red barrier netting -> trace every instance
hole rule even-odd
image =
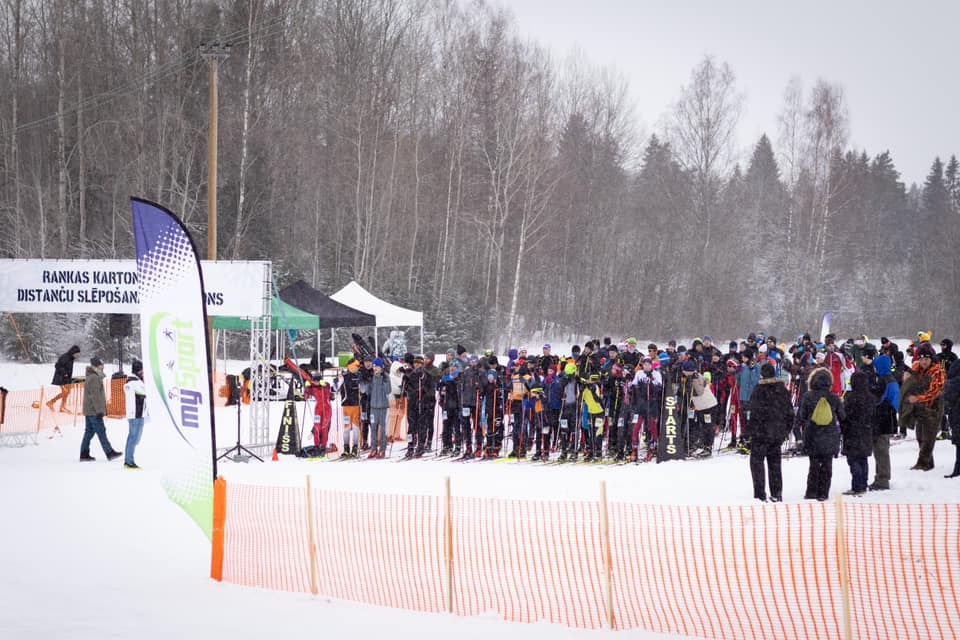
[[[509,621],[532,622],[543,620],[573,627],[594,629],[603,627],[604,611],[599,515],[598,504],[568,501],[507,500],[491,498],[453,498],[454,584],[454,612],[463,615],[477,615],[492,610]]]

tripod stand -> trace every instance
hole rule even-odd
[[[241,396],[239,385],[241,379],[238,378],[235,385],[231,385],[231,389],[235,389],[235,397],[237,410],[236,415],[237,437],[237,441],[235,446],[227,450],[217,457],[217,461],[227,457],[234,462],[249,462],[250,458],[254,458],[259,461],[264,462],[261,458],[245,447],[241,443],[241,425],[240,416]]]

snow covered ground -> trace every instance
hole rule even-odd
[[[209,542],[187,515],[165,497],[156,468],[165,444],[148,422],[136,457],[143,470],[125,471],[120,460],[106,462],[97,442],[92,449],[96,463],[77,462],[82,426],[65,429],[62,437],[41,436],[39,446],[0,449],[0,577],[0,638],[203,638],[211,640],[253,637],[357,634],[362,637],[416,633],[418,638],[488,638],[493,633],[503,640],[541,638],[587,638],[611,632],[570,630],[556,625],[506,623],[492,615],[471,618],[420,614],[290,593],[277,593],[217,583],[209,579]],[[601,479],[607,482],[610,499],[673,504],[751,504],[752,494],[747,458],[731,454],[704,461],[622,466],[536,466],[529,464],[461,464],[439,461],[320,464],[289,458],[261,463],[221,462],[220,473],[231,482],[303,485],[305,475],[310,473],[314,487],[344,487],[360,490],[440,494],[445,476],[451,476],[454,494],[596,500]],[[916,459],[916,442],[911,438],[892,447],[893,489],[859,498],[869,502],[956,503],[960,498],[960,481],[943,478],[953,463],[953,447],[941,441],[935,452],[937,468],[930,472],[907,471]],[[53,367],[0,364],[0,386],[23,388],[47,382]],[[808,464],[806,458],[784,460],[784,501],[801,501]],[[218,443],[230,446],[236,439],[236,409],[218,409]],[[835,459],[833,493],[849,489],[849,472],[845,459]],[[108,434],[115,448],[123,449],[127,429],[125,420],[107,420]],[[642,632],[623,632],[623,638],[670,637]],[[270,414],[277,424],[281,412],[277,404]]]

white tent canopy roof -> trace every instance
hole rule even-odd
[[[329,297],[334,300],[358,310],[374,315],[377,327],[401,326],[423,326],[423,312],[406,309],[392,304],[378,298],[366,290],[355,281],[351,282]]]
[[[374,315],[376,322],[376,328],[383,327],[398,326],[402,327],[411,326],[416,326],[420,328],[420,350],[423,351],[423,312],[406,309],[392,304],[378,298],[366,290],[354,280],[330,296],[331,299],[363,312]],[[379,352],[379,337],[375,329],[375,347]]]

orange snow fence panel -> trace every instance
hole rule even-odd
[[[960,638],[960,504],[852,504],[846,500],[843,515],[850,569],[850,596],[853,638]]]
[[[232,483],[216,492],[223,507],[222,576],[226,582],[278,590],[320,593],[325,596],[428,613],[449,611],[466,617],[494,613],[516,623],[545,621],[576,628],[629,630],[722,639],[771,638],[833,640],[839,638],[930,639],[943,640],[960,638],[960,505],[864,503],[859,501],[717,506],[647,505],[611,502],[526,500],[447,496],[371,494],[313,489],[309,487],[266,487]],[[612,561],[608,571],[604,549]]]
[[[58,398],[51,409],[47,403],[60,394],[60,387],[50,385],[28,390],[12,390],[7,393],[5,410],[2,423],[0,423],[0,433],[11,434],[37,433],[46,430],[51,430],[77,424],[83,425],[82,407],[83,395],[83,384],[66,385],[71,389],[62,411],[60,410],[61,402]]]
[[[109,386],[109,392],[107,404],[107,417],[112,418],[126,418],[125,396],[124,387],[127,380],[126,376],[109,379],[107,383]]]
[[[590,502],[509,500],[490,498],[455,498],[453,503],[454,573],[454,610],[461,615],[478,615],[492,610],[509,621],[522,622],[548,621],[578,628],[598,629],[603,627],[604,606],[598,506]]]

